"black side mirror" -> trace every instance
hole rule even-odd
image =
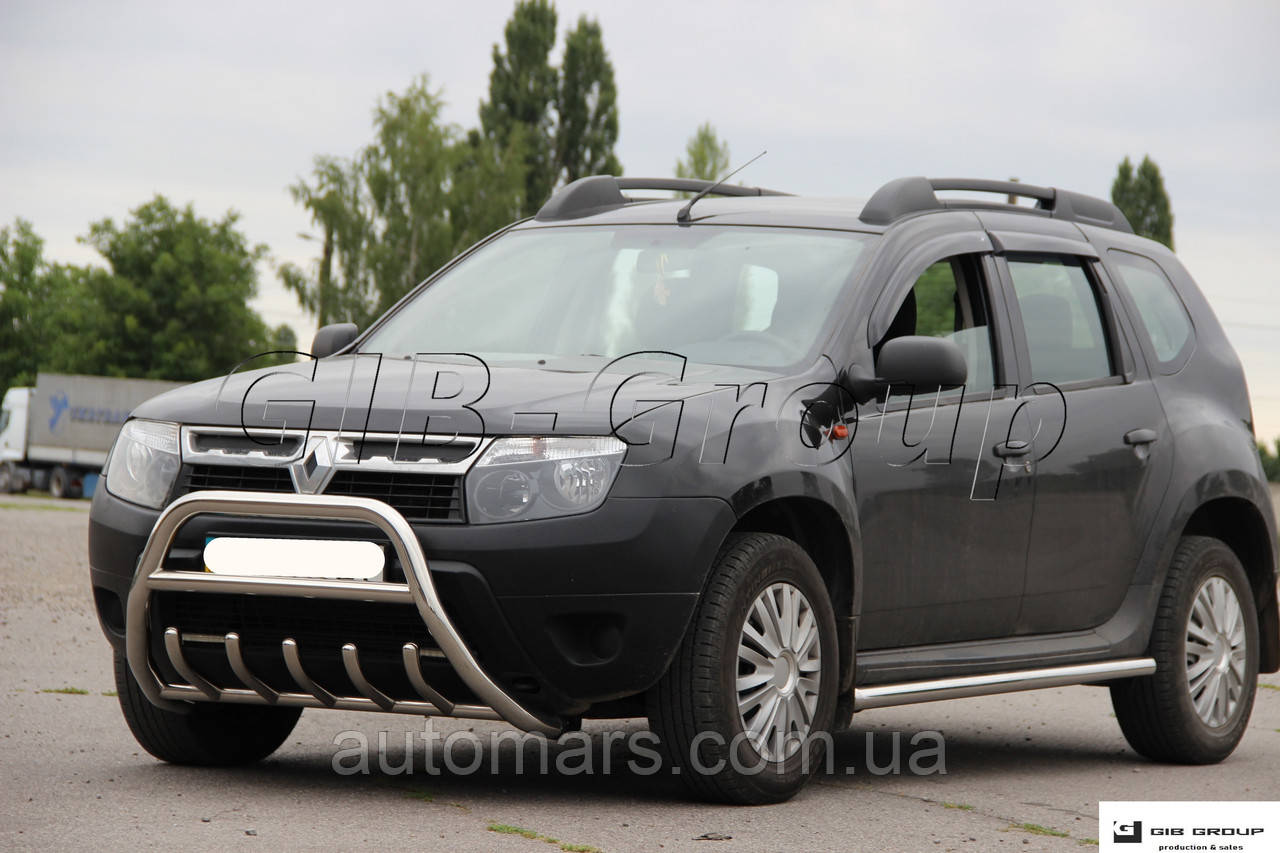
[[[322,358],[338,352],[348,346],[356,337],[358,333],[358,327],[352,323],[339,323],[324,326],[318,329],[313,339],[311,350],[311,355],[315,358]]]
[[[957,344],[948,339],[926,336],[901,336],[883,343],[876,364],[877,380],[895,385],[910,385],[918,389],[964,385],[967,377],[967,365],[962,351]]]

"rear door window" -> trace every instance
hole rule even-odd
[[[1113,364],[1095,287],[1081,262],[1074,257],[1009,257],[1008,268],[1022,319],[1031,366],[1031,381],[1061,384],[1105,378],[1113,374]]]

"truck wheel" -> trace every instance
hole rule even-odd
[[[649,723],[667,765],[696,795],[723,802],[757,804],[785,801],[799,791],[827,754],[837,698],[839,670],[835,620],[824,582],[812,560],[796,543],[779,535],[754,533],[731,536],[721,549],[690,626],[669,670],[647,696]]]
[[[48,488],[51,496],[56,499],[61,499],[68,496],[70,477],[68,470],[64,467],[60,465],[53,468],[49,475],[49,481]]]
[[[1157,761],[1187,764],[1207,764],[1221,761],[1235,749],[1246,729],[1255,696],[1259,662],[1258,619],[1251,588],[1238,557],[1225,543],[1210,537],[1188,536],[1179,541],[1161,597],[1152,634],[1151,653],[1158,665],[1155,675],[1114,683],[1110,688],[1113,705],[1126,740],[1138,753]]]
[[[17,478],[11,462],[0,463],[0,494],[7,494],[16,491]]]
[[[133,677],[124,655],[116,652],[114,666],[118,698],[127,724],[139,744],[156,758],[170,763],[203,766],[231,766],[252,763],[267,757],[287,739],[300,716],[301,709],[193,702],[190,713],[178,713],[160,709],[148,701]]]

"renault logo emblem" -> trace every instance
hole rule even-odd
[[[295,491],[301,494],[318,494],[322,492],[334,473],[333,456],[331,439],[327,437],[312,437],[308,442],[306,451],[301,460],[291,464],[289,468]]]

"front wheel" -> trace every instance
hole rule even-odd
[[[1259,644],[1258,620],[1250,585],[1236,553],[1218,539],[1190,535],[1179,542],[1162,593],[1152,634],[1151,651],[1158,668],[1152,676],[1127,680],[1111,685],[1112,703],[1126,740],[1137,752],[1153,760],[1189,764],[1213,764],[1229,756],[1244,735],[1256,692]]]
[[[170,763],[203,766],[228,766],[248,764],[265,758],[277,749],[290,735],[301,713],[299,708],[220,704],[199,702],[193,703],[189,713],[180,713],[158,708],[145,697],[133,676],[123,654],[116,653],[114,666],[118,698],[127,724],[139,744],[155,757]]]
[[[754,533],[732,536],[721,549],[692,623],[670,669],[647,696],[649,721],[668,765],[699,797],[739,804],[758,804],[784,801],[797,793],[824,758],[835,713],[839,670],[835,620],[825,584],[812,560],[795,542],[778,535]]]

